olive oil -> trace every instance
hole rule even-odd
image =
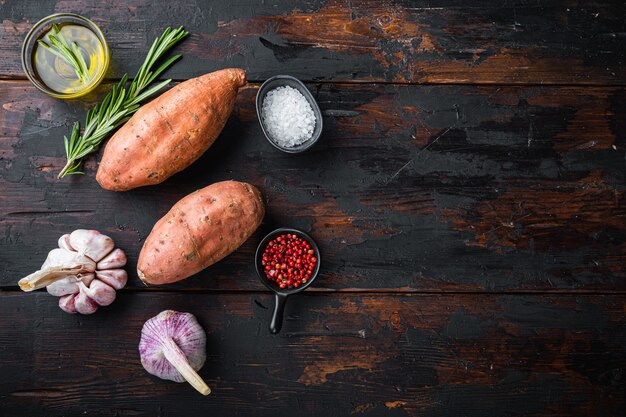
[[[33,60],[36,76],[50,89],[61,94],[76,94],[91,89],[99,74],[103,71],[106,64],[105,47],[95,33],[87,27],[76,24],[69,23],[60,25],[60,33],[70,45],[73,42],[77,44],[78,48],[84,59],[88,69],[88,75],[85,80],[80,80],[73,68],[66,60],[52,53],[38,45],[34,51]],[[47,43],[49,42],[48,37],[51,32],[47,31],[40,39]]]

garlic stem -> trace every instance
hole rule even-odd
[[[28,292],[45,287],[65,277],[72,275],[77,275],[88,271],[84,267],[84,265],[77,265],[70,267],[52,267],[39,270],[21,279],[18,283],[19,286],[23,291]]]
[[[190,365],[184,353],[171,338],[168,338],[163,341],[162,349],[165,357],[185,379],[188,382],[199,392],[203,395],[208,395],[211,391],[210,389],[202,379]]]

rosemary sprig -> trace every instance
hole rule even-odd
[[[122,78],[105,97],[101,103],[90,109],[87,113],[84,131],[81,136],[79,122],[75,122],[69,139],[64,137],[65,150],[67,159],[67,163],[59,174],[58,178],[74,174],[84,174],[79,170],[83,158],[89,154],[96,151],[103,140],[115,129],[127,121],[140,107],[139,103],[162,89],[172,81],[168,79],[148,88],[159,75],[181,57],[181,55],[172,56],[161,64],[157,69],[153,70],[154,66],[167,51],[188,35],[182,26],[176,29],[167,28],[160,37],[155,40],[147,55],[145,60],[128,88],[124,87],[128,80],[128,74],[124,74]]]
[[[84,84],[90,80],[88,67],[81,52],[80,51],[76,42],[68,43],[64,36],[60,32],[60,27],[55,23],[53,23],[51,32],[48,36],[49,45],[41,39],[37,41],[39,45],[48,51],[64,60],[74,71],[80,82]]]

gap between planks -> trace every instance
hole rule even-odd
[[[626,290],[617,290],[613,291],[605,290],[507,290],[500,291],[462,290],[417,290],[409,289],[405,290],[395,289],[358,289],[352,288],[342,289],[308,288],[306,294],[315,295],[342,296],[346,295],[361,296],[377,295],[394,296],[446,296],[465,295],[488,296],[503,296],[507,295],[520,296],[626,296]],[[256,289],[243,289],[239,290],[227,289],[192,289],[160,288],[141,288],[137,287],[118,290],[118,293],[136,293],[157,294],[161,293],[192,294],[237,294],[241,295],[272,294],[270,290]],[[20,294],[24,293],[16,286],[0,287],[0,295]],[[41,290],[36,292],[45,293]]]
[[[378,85],[401,86],[476,86],[499,87],[535,87],[574,88],[578,87],[583,88],[622,88],[626,87],[626,82],[620,83],[595,83],[591,82],[571,83],[541,82],[492,82],[488,81],[478,82],[464,82],[454,81],[446,82],[442,81],[434,82],[427,81],[419,82],[404,82],[392,81],[370,80],[317,80],[299,79],[306,84],[322,84],[345,85]],[[0,82],[7,83],[29,83],[29,80],[23,76],[14,76],[0,75]],[[100,84],[116,83],[121,79],[119,78],[104,78]],[[260,85],[266,80],[248,79],[248,85]],[[188,80],[189,78],[182,79],[172,78],[172,83],[180,83]],[[131,82],[133,78],[127,80]]]

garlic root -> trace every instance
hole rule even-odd
[[[211,390],[203,380],[190,365],[185,355],[175,342],[170,338],[163,341],[163,353],[165,357],[185,379],[190,384],[199,392],[203,395],[207,395],[210,394]]]

